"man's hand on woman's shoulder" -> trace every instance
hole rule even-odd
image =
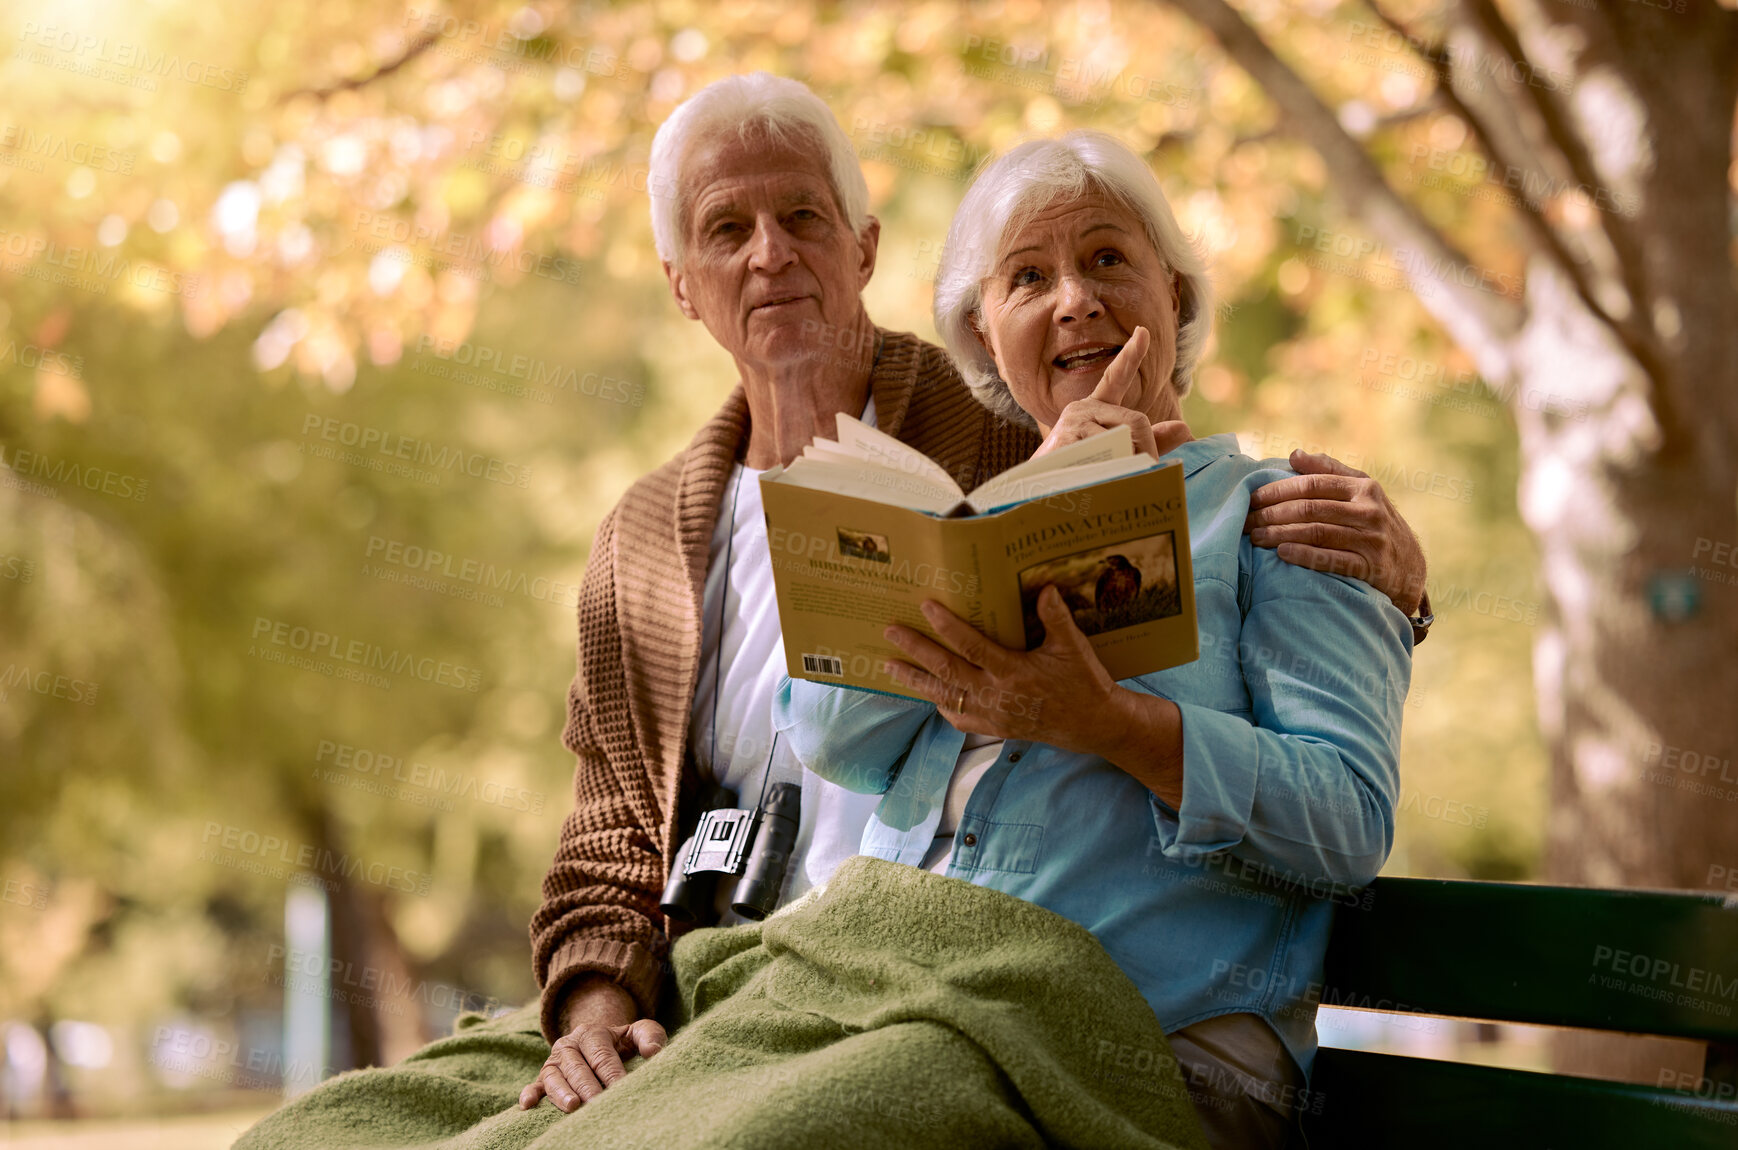
[[[1279,558],[1295,565],[1363,580],[1388,597],[1405,615],[1417,615],[1425,589],[1426,563],[1420,543],[1377,481],[1327,455],[1297,451],[1291,453],[1289,463],[1300,474],[1262,486],[1253,492],[1245,525],[1255,546],[1277,548]]]
[[[579,984],[569,995],[562,1014],[566,1033],[556,1041],[536,1080],[524,1088],[518,1101],[522,1110],[536,1107],[545,1095],[563,1112],[571,1113],[626,1076],[622,1055],[651,1057],[660,1051],[668,1040],[664,1027],[651,1018],[638,1018],[637,1004],[627,991],[608,978],[597,975]]]

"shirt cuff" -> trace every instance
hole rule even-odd
[[[1163,856],[1186,863],[1197,861],[1201,856],[1236,846],[1246,838],[1259,778],[1260,748],[1252,723],[1243,718],[1193,704],[1176,703],[1181,713],[1184,775],[1181,809],[1174,810],[1154,794],[1152,798],[1155,828]]]

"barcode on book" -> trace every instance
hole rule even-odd
[[[805,673],[838,676],[844,675],[844,665],[842,659],[836,657],[805,653],[801,656]]]

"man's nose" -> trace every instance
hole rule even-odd
[[[1096,286],[1084,277],[1077,275],[1065,275],[1059,284],[1057,320],[1064,323],[1097,318],[1104,314],[1104,305]]]
[[[777,221],[760,221],[757,226],[750,253],[750,265],[753,270],[768,273],[780,272],[795,262],[794,246],[787,231]]]

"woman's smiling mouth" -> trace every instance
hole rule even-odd
[[[1052,361],[1053,366],[1065,371],[1077,371],[1090,370],[1110,361],[1121,351],[1121,345],[1101,344],[1073,350],[1054,357]]]

